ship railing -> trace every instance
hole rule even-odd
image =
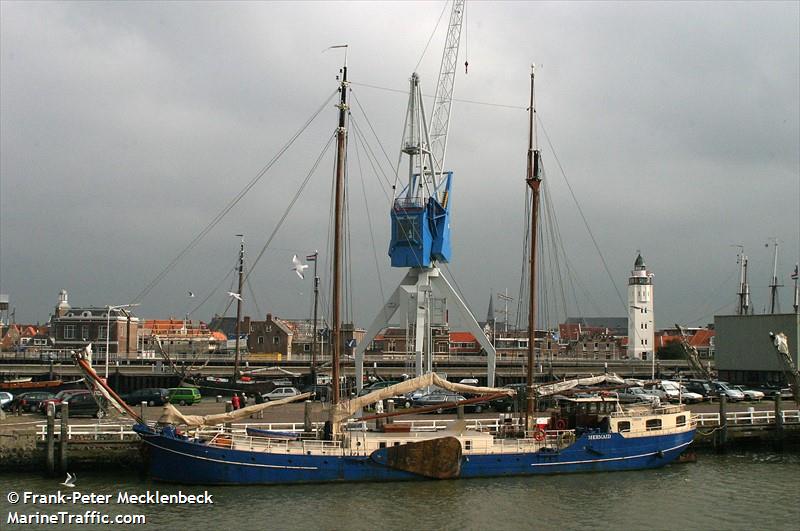
[[[776,419],[774,410],[759,410],[751,409],[747,411],[726,412],[726,421],[728,425],[755,425],[774,424]],[[720,412],[713,413],[698,413],[692,416],[698,426],[720,426]],[[781,413],[783,423],[800,423],[800,410],[783,410]]]
[[[256,436],[237,433],[232,434],[218,433],[208,444],[217,446],[229,447],[239,450],[269,452],[279,452],[289,454],[305,454],[309,452],[319,454],[337,454],[341,452],[341,443],[337,441],[309,440],[300,439],[296,440]]]
[[[132,424],[112,423],[95,423],[91,424],[71,424],[67,426],[67,440],[117,440],[122,441],[133,440],[137,440],[138,436],[132,429]],[[36,437],[43,441],[47,439],[47,424],[37,424],[37,432]],[[54,433],[57,437],[61,437],[61,428],[59,424],[54,425]]]
[[[623,417],[628,417],[651,416],[655,415],[679,413],[686,410],[680,405],[667,405],[655,407],[650,407],[646,404],[641,404],[618,411],[612,412],[611,416],[616,418]]]

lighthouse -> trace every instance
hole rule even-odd
[[[653,273],[649,272],[642,256],[638,253],[634,266],[628,281],[628,357],[634,359],[650,360],[653,356],[655,347],[654,342],[653,289]]]

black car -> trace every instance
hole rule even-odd
[[[94,417],[99,419],[105,417],[105,411],[97,402],[105,403],[104,397],[95,397],[91,391],[86,390],[78,393],[72,394],[69,398],[62,402],[55,405],[55,417],[59,419],[62,415],[62,407],[64,403],[68,403],[68,412],[70,417],[77,416],[87,416]]]
[[[437,414],[443,413],[445,411],[454,410],[456,407],[454,403],[465,399],[463,396],[453,393],[437,391],[422,396],[414,400],[412,404],[413,408],[428,407],[438,405],[442,407],[434,410]]]
[[[504,388],[513,389],[517,393],[513,396],[506,396],[492,401],[491,405],[496,411],[500,412],[525,411],[527,406],[527,384],[523,383],[517,383],[504,386]]]
[[[308,385],[303,387],[301,391],[303,393],[311,392],[313,394],[311,398],[312,400],[324,402],[329,402],[332,394],[332,390],[330,385]]]
[[[53,398],[55,396],[52,393],[39,391],[33,391],[31,392],[27,392],[16,395],[10,403],[6,405],[6,408],[11,411],[16,411],[18,407],[23,411],[34,412],[38,410],[42,402]]]
[[[168,389],[162,388],[145,388],[120,396],[128,405],[138,405],[145,401],[148,406],[159,406],[163,405],[169,401],[169,394]]]

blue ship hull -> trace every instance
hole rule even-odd
[[[151,478],[162,481],[191,484],[216,485],[276,484],[332,482],[420,480],[425,477],[386,466],[369,456],[330,456],[233,450],[208,445],[168,433],[159,433],[138,424],[135,428],[149,448]],[[560,451],[543,451],[523,453],[484,454],[463,454],[459,478],[469,478],[612,471],[657,468],[673,462],[693,441],[694,429],[682,433],[631,438],[625,438],[618,434],[584,434],[568,447]]]

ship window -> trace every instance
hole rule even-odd
[[[661,430],[662,428],[662,423],[661,419],[650,419],[646,421],[646,430],[648,431]]]
[[[386,448],[387,445],[385,441],[381,441],[383,442],[379,442],[379,448]]]
[[[618,432],[630,432],[631,427],[631,423],[628,421],[621,421],[619,422],[618,423]]]
[[[465,450],[471,450],[472,448],[472,442],[471,440],[467,440],[466,442],[465,440]]]
[[[681,427],[686,425],[686,415],[676,416],[676,427]]]

